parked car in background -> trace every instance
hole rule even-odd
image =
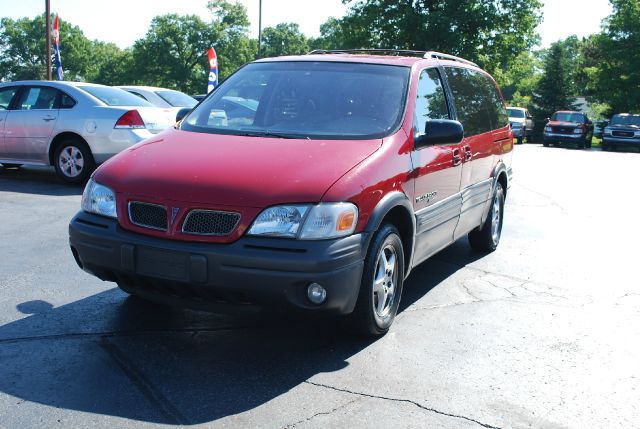
[[[70,247],[79,267],[105,281],[116,282],[124,291],[147,299],[202,308],[247,308],[250,304],[346,315],[357,332],[380,336],[390,328],[398,309],[404,281],[412,268],[465,235],[474,250],[492,252],[500,241],[505,199],[510,178],[513,140],[503,99],[493,78],[470,61],[433,52],[375,51],[319,51],[303,56],[262,59],[244,66],[224,82],[159,141],[125,151],[98,168],[85,189],[81,210],[70,223]]]
[[[88,178],[95,165],[103,162],[115,154],[175,124],[175,115],[171,110],[158,108],[143,100],[121,89],[88,83],[49,81],[20,81],[0,84],[0,163],[5,167],[16,167],[25,164],[54,166],[59,177],[67,183],[80,183]]]
[[[594,127],[593,136],[598,138],[602,138],[604,133],[605,128],[609,125],[609,121],[605,120],[600,120],[602,121],[594,121]]]
[[[206,98],[207,94],[199,94],[195,95],[192,95],[190,96],[199,102],[205,98]]]
[[[164,88],[145,86],[118,86],[118,87],[135,95],[158,107],[169,108],[173,109],[176,112],[185,107],[192,108],[197,104],[198,100],[186,94],[179,91]]]
[[[593,134],[593,124],[585,114],[581,112],[565,110],[567,111],[556,111],[545,126],[543,136],[543,146],[547,147],[551,144],[571,143],[576,144],[578,148],[591,147]]]
[[[517,140],[517,144],[522,144],[525,140],[529,142],[534,130],[534,124],[532,115],[528,111],[527,109],[518,107],[507,107],[507,109],[509,120],[514,136]]]
[[[605,128],[602,143],[602,148],[604,151],[621,147],[636,147],[640,148],[640,114],[621,113],[613,116],[608,126]]]

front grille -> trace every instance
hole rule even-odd
[[[625,137],[629,138],[630,137],[634,137],[634,132],[620,131],[613,131],[612,134],[613,136],[618,137]]]
[[[240,214],[233,212],[227,212],[207,210],[192,210],[187,216],[183,225],[182,232],[187,234],[206,235],[214,235],[218,236],[229,235],[237,226],[240,220]]]
[[[551,129],[554,133],[563,134],[573,134],[575,128],[559,127],[555,127]]]
[[[163,231],[167,231],[167,209],[163,206],[154,204],[139,202],[129,202],[129,216],[131,221],[134,225]]]

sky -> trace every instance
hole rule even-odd
[[[206,7],[207,0],[112,0],[106,1],[84,0],[51,0],[51,12],[60,14],[60,18],[80,27],[88,38],[115,43],[122,48],[130,46],[138,39],[144,37],[153,16],[169,13],[188,14],[196,14],[208,21],[211,16]],[[541,47],[548,47],[552,42],[575,34],[580,37],[599,32],[602,18],[610,14],[611,8],[607,0],[546,0],[544,8],[544,22],[537,28],[542,40]],[[262,0],[263,29],[281,22],[293,22],[298,23],[302,32],[308,36],[319,36],[319,26],[332,16],[338,18],[344,15],[347,9],[340,0]],[[44,0],[0,0],[0,18],[5,17],[16,18],[36,16],[44,11]],[[248,8],[248,13],[251,24],[251,36],[257,38],[258,26],[259,0],[238,0]]]

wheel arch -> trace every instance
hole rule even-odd
[[[415,217],[412,205],[408,197],[402,192],[397,191],[386,195],[379,202],[374,209],[364,230],[372,235],[385,223],[391,223],[397,228],[403,245],[405,279],[408,275],[411,267],[415,241]]]
[[[78,140],[82,142],[87,146],[93,159],[93,154],[89,145],[87,141],[80,135],[74,132],[65,131],[60,133],[53,138],[49,146],[48,157],[49,161],[49,165],[54,165],[54,156],[57,149],[60,144],[64,141],[68,139],[73,139]]]

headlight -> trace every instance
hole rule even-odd
[[[307,240],[335,238],[352,234],[357,223],[358,213],[356,206],[350,203],[327,203],[315,205],[291,205],[270,207],[264,210],[256,219],[247,233],[249,235],[257,235],[304,239]]]
[[[549,133],[553,132],[552,131],[552,128],[550,127],[545,127],[544,132]]]
[[[301,224],[310,206],[302,205],[292,205],[290,206],[277,206],[268,208],[263,211],[259,215],[254,221],[248,232],[251,235],[260,235],[293,238],[297,236]]]
[[[581,134],[583,133],[583,129],[579,128],[575,128],[577,129],[574,129],[573,134]]]
[[[604,134],[607,135],[611,135],[612,133],[612,129],[608,127],[607,126],[604,130]]]
[[[84,211],[108,217],[117,218],[115,193],[109,188],[96,182],[92,179],[90,179],[85,188],[83,193],[81,206]]]

